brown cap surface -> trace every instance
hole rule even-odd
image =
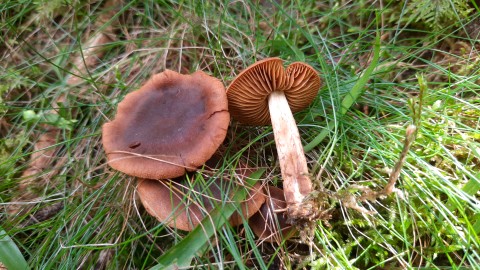
[[[287,239],[293,235],[295,231],[294,227],[287,223],[286,210],[287,205],[285,201],[284,193],[282,189],[272,186],[268,186],[266,194],[267,198],[265,202],[257,213],[250,218],[249,225],[257,237],[262,240],[269,242],[276,242],[278,243],[285,239]]]
[[[283,66],[283,61],[279,58],[268,58],[255,63],[244,70],[232,81],[227,90],[227,94],[229,102],[229,110],[233,118],[242,123],[252,125],[270,125],[270,117],[268,105],[268,98],[269,94],[275,91],[283,91],[293,113],[297,112],[305,108],[313,101],[317,94],[320,87],[320,79],[316,71],[310,66],[301,62],[294,62],[285,69]]]
[[[224,194],[233,189],[234,182],[227,180],[222,180],[218,178],[210,184],[197,182],[193,184],[184,177],[177,181],[163,181],[144,179],[139,179],[137,190],[140,198],[147,212],[168,226],[186,231],[190,231],[196,227],[209,213],[215,206],[220,204],[227,199]],[[255,214],[264,202],[265,198],[261,184],[257,182],[249,193],[245,201],[241,203],[242,213],[245,219]],[[230,223],[234,226],[238,225],[242,223],[242,216],[237,211],[230,217]]]
[[[224,140],[230,119],[227,100],[224,86],[219,80],[201,71],[196,72],[190,75],[183,75],[173,71],[168,70],[155,75],[138,90],[128,94],[123,101],[119,103],[117,113],[114,120],[103,125],[102,136],[103,145],[108,158],[109,165],[118,170],[135,177],[155,179],[176,177],[182,175],[187,171],[192,171],[209,159]]]

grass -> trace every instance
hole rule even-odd
[[[318,221],[308,243],[286,242],[279,246],[257,241],[247,223],[238,228],[225,226],[217,230],[202,252],[192,260],[192,267],[203,268],[275,269],[281,267],[323,269],[365,269],[388,268],[452,269],[475,268],[480,260],[480,79],[479,10],[474,1],[468,1],[469,12],[452,0],[443,0],[450,8],[434,14],[411,12],[422,0],[410,1],[402,5],[387,1],[186,1],[166,2],[130,1],[116,5],[112,16],[101,17],[108,12],[103,1],[88,3],[68,1],[4,1],[0,4],[0,176],[0,222],[9,240],[0,246],[13,256],[21,254],[32,268],[52,269],[97,268],[101,269],[158,267],[160,257],[188,237],[186,233],[163,226],[147,214],[136,198],[135,180],[108,167],[101,143],[101,125],[114,117],[116,106],[126,94],[136,89],[153,74],[168,68],[185,74],[200,69],[222,80],[226,86],[245,67],[265,57],[277,56],[289,62],[306,61],[319,72],[323,82],[318,97],[309,108],[296,114],[312,177],[318,189],[323,188],[342,196],[360,196],[357,186],[380,190],[386,185],[389,174],[401,152],[406,127],[414,121],[413,108],[423,105],[417,139],[409,153],[397,184],[398,192],[383,199],[357,203],[376,215],[367,215],[349,208],[341,201],[329,197],[332,218],[327,222]],[[214,175],[230,176],[239,162],[247,162],[250,167],[267,169],[261,181],[282,186],[271,127],[245,127],[232,122],[222,150],[223,158]],[[104,53],[86,73],[74,63],[93,36],[111,27],[114,31],[112,39],[100,46]],[[54,153],[31,177],[24,174],[32,165],[31,156],[47,151]],[[376,32],[381,36],[378,61],[373,70],[365,71],[373,61]],[[361,94],[347,111],[342,106],[352,89]],[[45,134],[54,134],[53,141],[46,150],[40,147]],[[73,85],[69,79],[78,77],[80,82]]]
[[[13,241],[6,233],[3,229],[0,228],[0,262],[2,262],[3,266],[9,269],[25,269],[29,267],[23,256],[21,252]]]

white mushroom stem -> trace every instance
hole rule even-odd
[[[304,204],[304,198],[312,192],[312,183],[309,177],[307,164],[300,138],[297,126],[285,95],[283,91],[275,91],[270,94],[268,99],[270,115],[278,154],[281,172],[283,180],[283,186],[287,207],[289,217],[293,219],[303,218],[307,218],[311,211],[309,204]]]

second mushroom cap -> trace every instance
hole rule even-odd
[[[220,177],[215,178],[213,181],[206,183],[200,180],[188,181],[184,176],[170,181],[139,179],[137,190],[142,203],[147,211],[158,220],[171,227],[187,231],[194,229],[209,213],[216,205],[227,203],[232,191],[237,184],[233,181]],[[243,221],[257,212],[265,201],[265,197],[261,183],[257,182],[249,191],[246,200],[240,203],[241,210],[234,213],[230,218],[230,223],[234,226],[240,225]],[[240,168],[236,170],[237,177],[243,181],[246,178],[253,172],[250,169]]]

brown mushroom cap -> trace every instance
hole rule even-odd
[[[295,228],[288,224],[285,210],[287,206],[283,190],[273,186],[268,186],[266,194],[267,198],[265,202],[257,213],[250,218],[249,223],[250,227],[259,239],[269,242],[275,242],[280,243],[282,240],[287,239],[293,236],[295,232]]]
[[[218,178],[211,184],[201,183],[193,183],[183,178],[178,181],[163,181],[144,179],[139,179],[137,190],[140,198],[147,212],[168,226],[186,231],[190,231],[195,228],[210,211],[217,205],[224,203],[225,198],[222,199],[222,194],[233,188],[231,181]],[[242,216],[246,219],[256,213],[265,201],[265,196],[260,182],[257,182],[249,192],[249,196],[241,204],[242,214],[235,212],[230,219],[230,223],[234,226],[238,225],[242,223]]]
[[[173,71],[168,70],[155,75],[137,91],[128,94],[123,101],[119,103],[117,113],[114,120],[103,125],[103,145],[108,158],[109,165],[118,170],[130,175],[142,178],[156,179],[177,177],[195,169],[209,159],[224,140],[230,119],[227,100],[224,86],[219,80],[201,71],[196,72],[190,75],[183,75]]]
[[[313,101],[317,94],[320,87],[320,79],[316,71],[310,66],[301,62],[294,62],[285,69],[283,66],[283,61],[279,58],[268,58],[255,63],[244,70],[233,80],[227,90],[227,95],[229,102],[229,110],[233,118],[243,123],[253,125],[270,125],[270,115],[268,105],[268,98],[269,94],[275,91],[283,91],[293,113],[297,112],[305,108]]]

